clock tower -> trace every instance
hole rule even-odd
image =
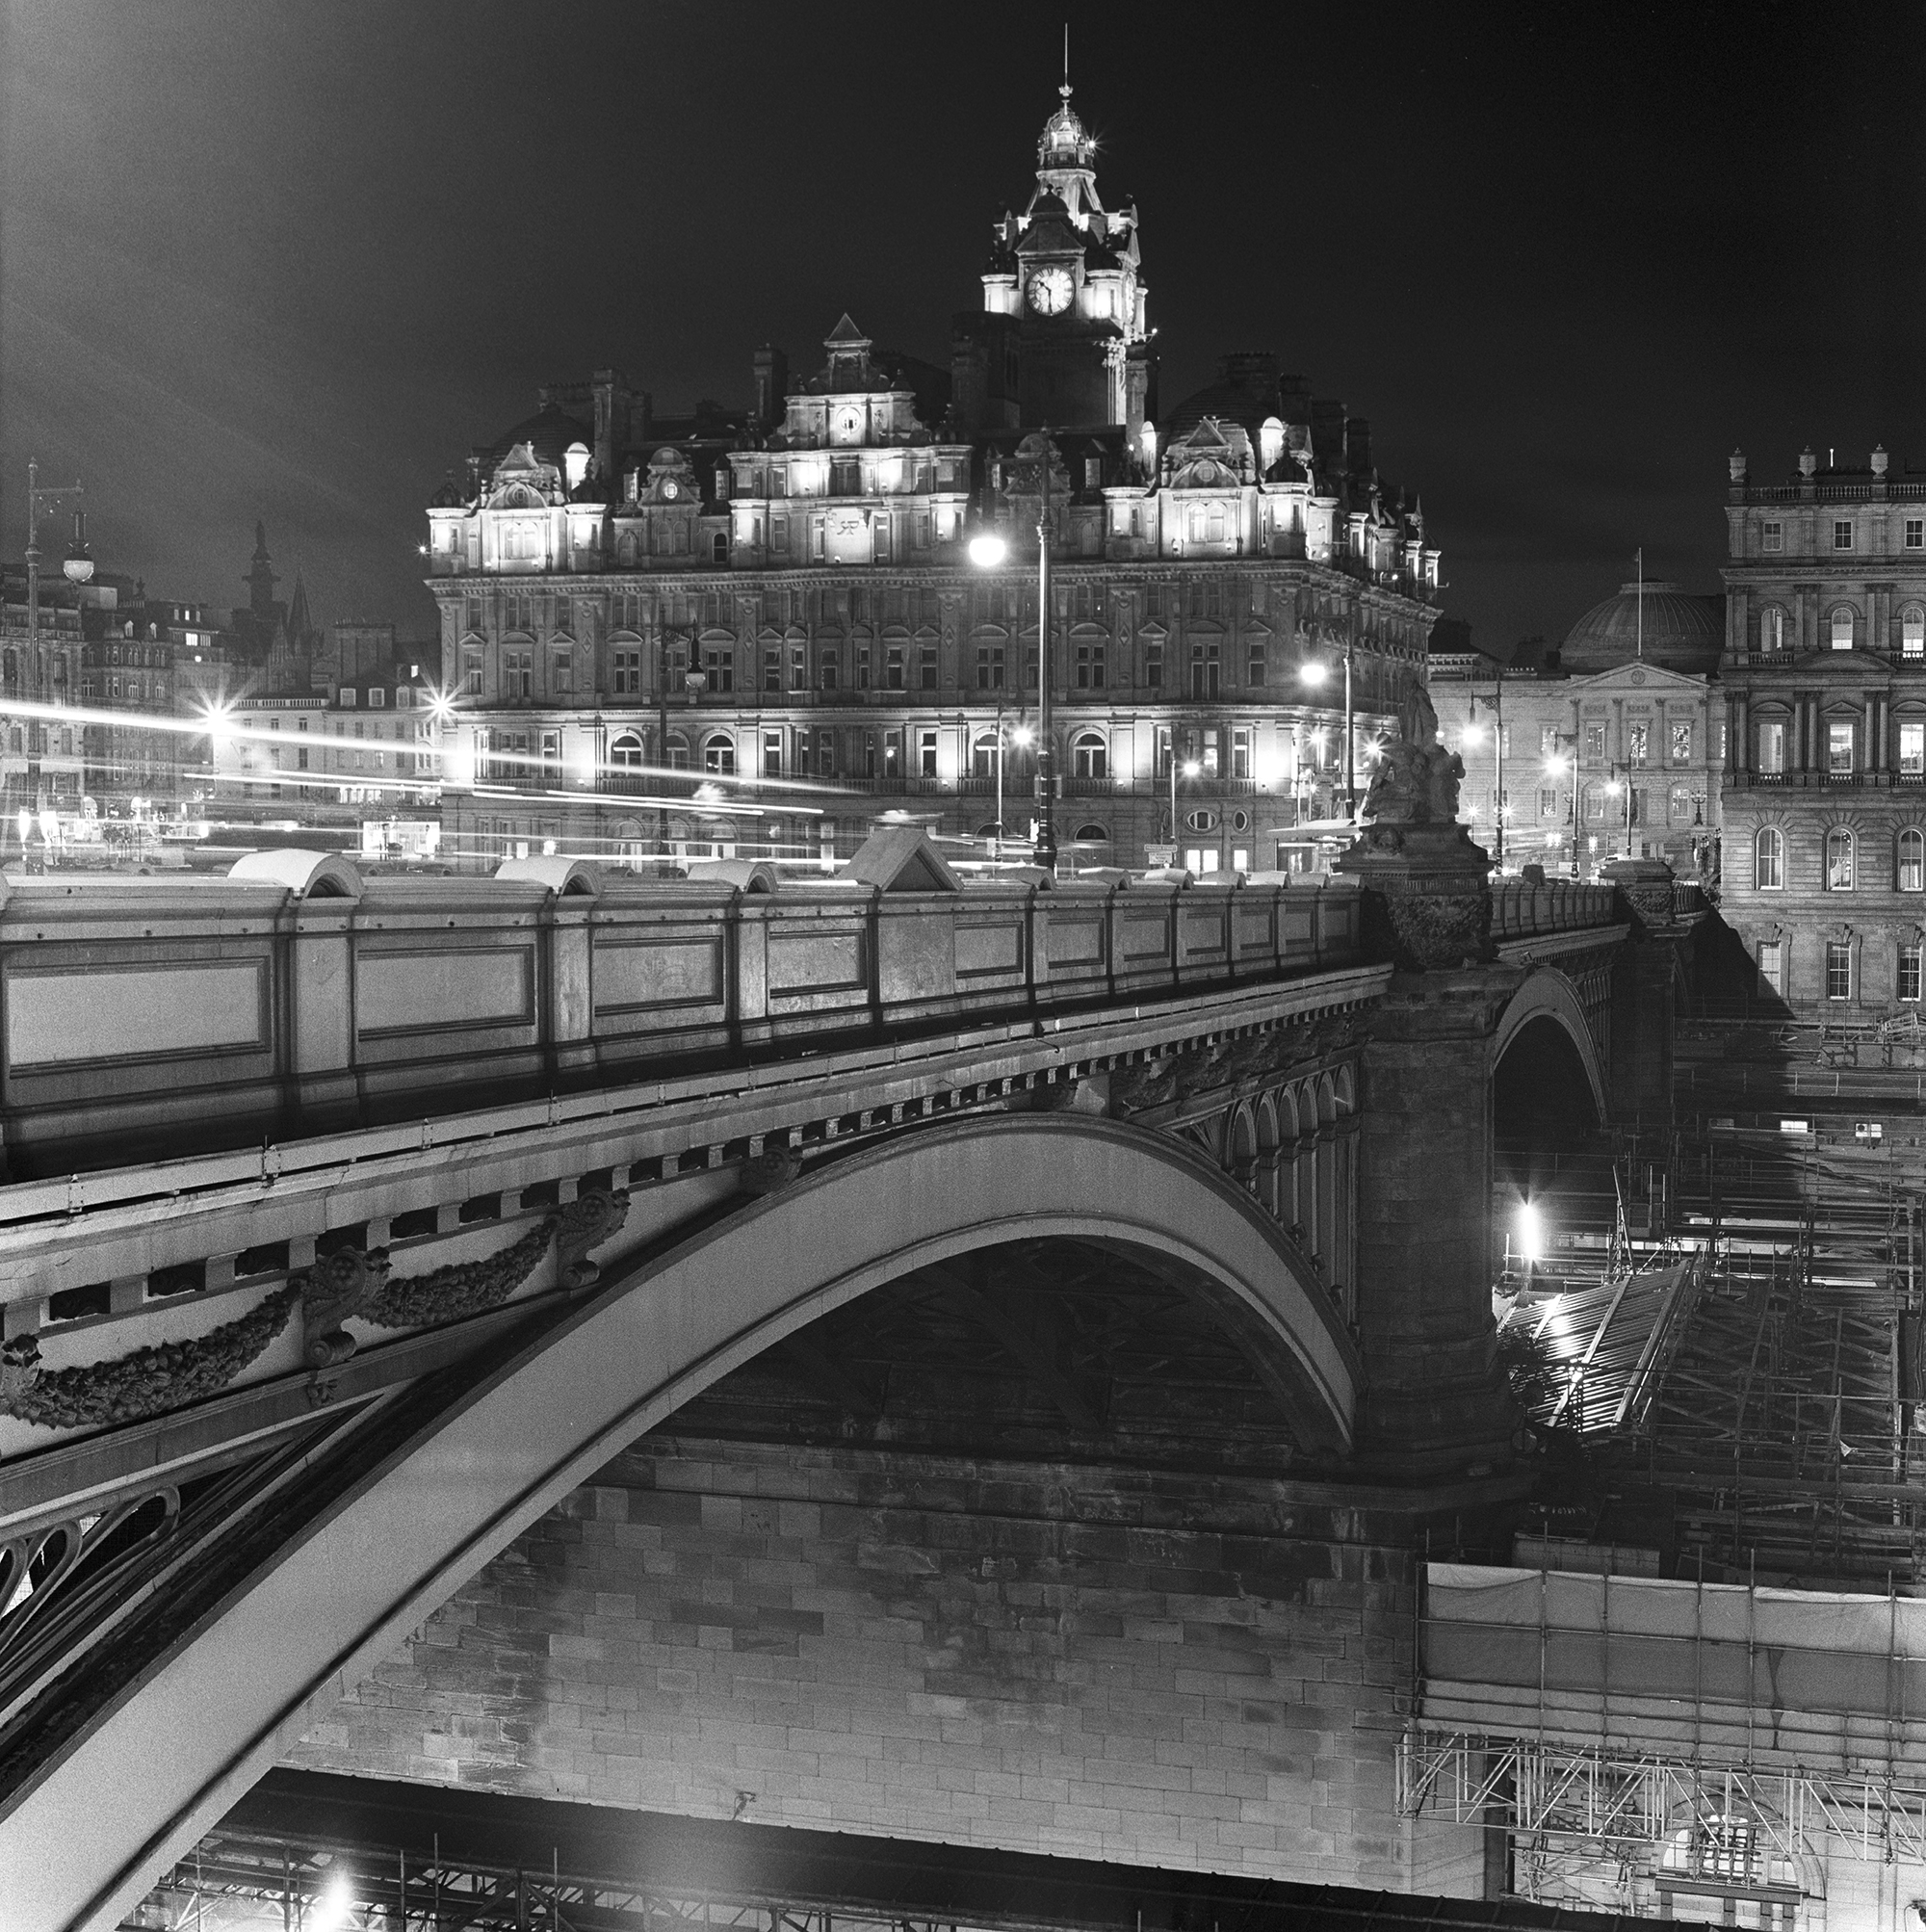
[[[1155,357],[1149,344],[1134,205],[1107,212],[1099,198],[1092,163],[1097,145],[1071,106],[1068,82],[1039,139],[1035,189],[1022,214],[1007,210],[993,226],[993,252],[982,275],[982,314],[957,318],[954,384],[959,411],[972,433],[1023,427],[1126,428],[1133,435],[1154,406]]]

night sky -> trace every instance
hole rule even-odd
[[[1221,351],[1263,347],[1371,421],[1380,469],[1418,488],[1446,564],[1447,606],[1489,646],[1564,629],[1627,574],[1640,543],[1651,573],[1716,590],[1727,453],[1742,444],[1757,477],[1789,473],[1804,443],[1859,463],[1876,441],[1926,467],[1926,228],[1918,114],[1926,80],[1926,14],[1914,7],[1365,8],[1078,5],[533,4],[525,0],[1,0],[0,525],[10,558],[24,545],[24,463],[87,482],[95,558],[174,597],[236,602],[259,516],[287,583],[300,562],[319,616],[432,620],[418,576],[423,507],[449,466],[534,408],[536,384],[615,364],[675,413],[701,396],[744,402],[755,345],[776,341],[804,375],[843,308],[878,341],[947,364],[950,311],[976,306],[991,218],[1027,197],[1069,14],[1076,108],[1104,140],[1097,183],[1107,206],[1135,196],[1166,408],[1210,378]]]

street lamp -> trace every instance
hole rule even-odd
[[[1504,771],[1504,732],[1502,720],[1502,681],[1496,686],[1497,696],[1491,701],[1496,719],[1492,728],[1495,756],[1496,802],[1495,867],[1502,873],[1505,801]],[[1464,735],[1469,743],[1477,743],[1484,729],[1475,722],[1477,700],[1474,693],[1470,700],[1470,721]]]
[[[40,550],[38,544],[38,526],[43,511],[53,509],[63,498],[76,497],[82,493],[81,483],[43,489],[38,485],[38,462],[30,457],[28,496],[28,541],[24,557],[28,566],[28,628],[30,640],[37,643]],[[65,571],[77,583],[87,581],[92,574],[91,559],[85,557],[85,547],[77,535],[77,548],[81,554],[80,560],[69,558],[69,564],[84,561],[84,575],[74,576],[71,570]]]
[[[1054,875],[1057,860],[1054,803],[1056,782],[1051,725],[1051,684],[1050,535],[1053,447],[1046,432],[1039,431],[1026,437],[1015,454],[1026,467],[1033,463],[1040,472],[1039,512],[1036,526],[1039,614],[1039,657],[1037,745],[1035,787],[1038,808],[1034,861]],[[975,567],[996,569],[1008,559],[1009,545],[1000,535],[985,530],[971,539],[966,550]]]
[[[1627,776],[1622,779],[1615,775],[1609,778],[1604,788],[1607,796],[1616,797],[1623,789],[1626,799],[1625,835],[1625,858],[1629,859],[1632,855],[1633,793],[1629,780],[1629,768],[1613,763],[1606,769],[1613,773],[1626,772]]]
[[[1170,771],[1170,839],[1174,853],[1179,844],[1179,830],[1177,801],[1180,766],[1173,749]],[[1183,762],[1181,769],[1184,778],[1195,778],[1202,769],[1199,760],[1190,759]]]
[[[1353,638],[1346,632],[1342,663],[1344,686],[1343,707],[1344,728],[1343,765],[1346,821],[1356,822],[1356,801],[1354,758],[1353,666]],[[1300,666],[1299,675],[1301,681],[1314,690],[1321,688],[1329,676],[1329,669],[1323,663],[1314,660]]]

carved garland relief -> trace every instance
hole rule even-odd
[[[298,1272],[246,1315],[187,1341],[143,1346],[117,1357],[56,1371],[41,1370],[38,1339],[28,1334],[0,1343],[0,1413],[45,1427],[96,1427],[141,1420],[217,1394],[263,1353],[299,1305],[303,1318],[303,1362],[314,1371],[337,1366],[354,1353],[356,1343],[341,1324],[352,1317],[388,1328],[433,1326],[467,1318],[503,1303],[527,1280],[554,1240],[558,1250],[558,1282],[569,1291],[590,1287],[600,1274],[587,1253],[620,1230],[630,1199],[625,1191],[586,1193],[555,1212],[497,1254],[389,1282],[387,1251],[343,1251]]]

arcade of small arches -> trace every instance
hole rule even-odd
[[[1289,1233],[1347,1319],[1355,1315],[1357,1110],[1355,1067],[1346,1062],[1262,1088],[1211,1118],[1184,1127],[1181,1136],[1201,1148]]]

